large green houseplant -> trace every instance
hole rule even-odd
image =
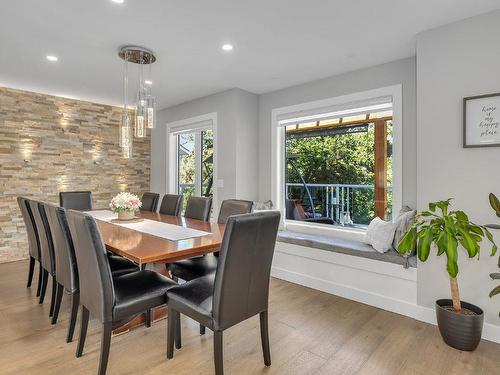
[[[500,200],[492,193],[490,193],[489,198],[490,203],[492,207],[496,213],[497,217],[499,217],[500,219]],[[491,297],[496,296],[494,295],[500,294],[500,284],[493,289],[491,291],[489,295]],[[493,280],[497,280],[500,279],[500,273],[491,273],[490,276]],[[500,229],[500,225],[496,224],[490,224],[486,226],[493,229]],[[500,267],[500,256],[498,262],[498,267]]]
[[[458,265],[459,247],[465,249],[469,258],[479,257],[480,251],[480,244],[486,237],[492,244],[491,255],[496,253],[497,247],[489,230],[484,226],[472,223],[465,212],[458,210],[454,211],[450,210],[451,199],[429,203],[429,209],[418,213],[415,222],[404,235],[397,249],[403,255],[412,252],[416,248],[419,260],[423,262],[427,261],[432,247],[437,249],[437,256],[446,255],[447,260],[446,269],[450,278],[451,300],[436,300],[436,311],[439,328],[445,342],[454,347],[463,350],[474,350],[479,342],[481,337],[483,318],[483,311],[478,307],[460,300],[460,296],[457,278],[459,270]]]

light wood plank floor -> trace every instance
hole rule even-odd
[[[483,340],[474,353],[456,351],[442,342],[436,327],[379,309],[279,280],[273,279],[271,283],[270,308],[270,332],[272,364],[270,368],[264,368],[261,352],[258,316],[226,331],[224,347],[225,374],[371,374],[500,374],[500,345]],[[35,297],[36,283],[30,289],[26,289],[27,261],[0,264],[0,374],[95,374],[97,370],[100,342],[100,330],[95,321],[91,321],[83,358],[74,358],[76,341],[67,345],[65,341],[69,311],[68,299],[64,298],[59,321],[56,326],[50,325],[48,315],[50,299],[50,289],[44,305],[39,305]],[[140,327],[112,339],[108,374],[164,374],[187,375],[213,373],[212,350],[212,335],[208,330],[205,336],[199,336],[197,323],[183,317],[183,348],[175,353],[172,361],[165,358],[166,320],[155,322],[150,329]]]

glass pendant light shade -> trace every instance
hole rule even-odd
[[[120,126],[120,146],[122,150],[122,156],[127,159],[132,157],[132,140],[131,133],[130,118],[129,114],[125,112],[122,116],[122,122]]]
[[[151,96],[148,96],[147,101],[147,111],[146,109],[147,115],[147,127],[148,129],[152,129],[156,127],[156,105],[155,98]]]

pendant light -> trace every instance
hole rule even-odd
[[[124,96],[123,111],[120,127],[119,144],[122,150],[122,157],[127,158],[132,158],[132,142],[133,136],[140,138],[146,137],[146,129],[151,129],[155,127],[156,123],[156,103],[151,91],[152,82],[151,71],[151,66],[156,60],[154,53],[146,48],[134,46],[127,46],[120,49],[119,56],[124,60],[123,87]],[[129,63],[133,63],[139,65],[139,81],[137,87],[137,94],[135,100],[135,112],[133,116],[128,106],[129,84]],[[146,78],[144,70],[144,65],[148,65],[148,77]]]

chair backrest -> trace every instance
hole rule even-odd
[[[158,204],[159,198],[159,193],[145,192],[142,197],[141,202],[142,200],[142,204],[141,211],[147,211],[156,212]]]
[[[91,191],[69,191],[67,192],[59,192],[59,198],[60,206],[68,209],[81,210],[92,210],[92,195]]]
[[[181,211],[183,199],[183,195],[165,194],[162,199],[162,201],[159,209],[159,213],[168,215],[179,216]]]
[[[68,291],[72,293],[78,291],[78,273],[72,238],[69,229],[64,208],[55,206],[53,205],[45,204],[45,210],[50,229],[52,236],[55,257],[56,275],[57,282],[63,286]]]
[[[27,234],[29,250],[29,255],[40,262],[41,257],[40,252],[40,248],[38,234],[31,210],[30,206],[27,199],[23,197],[18,197],[17,200],[22,215],[26,230]]]
[[[112,314],[115,298],[111,271],[109,265],[105,247],[100,231],[95,221],[90,215],[72,210],[66,210],[66,216],[73,242],[77,263],[79,277],[80,297],[80,303],[88,309],[92,315],[102,322],[108,322],[112,321]]]
[[[215,279],[213,302],[213,316],[215,328],[223,330],[267,309],[268,305],[269,283],[271,266],[280,218],[280,212],[272,211],[233,216],[228,219],[221,247]]]
[[[222,224],[226,224],[227,221],[230,216],[250,213],[252,211],[253,201],[241,200],[233,199],[229,199],[222,202],[218,217],[218,223]]]
[[[41,259],[41,263],[42,267],[52,275],[56,274],[55,273],[55,261],[52,237],[48,223],[43,203],[34,200],[30,200],[29,202],[38,234],[40,246]]]
[[[183,217],[189,218],[206,221],[209,221],[211,212],[212,201],[212,197],[197,197],[191,196],[188,200],[185,212]]]

